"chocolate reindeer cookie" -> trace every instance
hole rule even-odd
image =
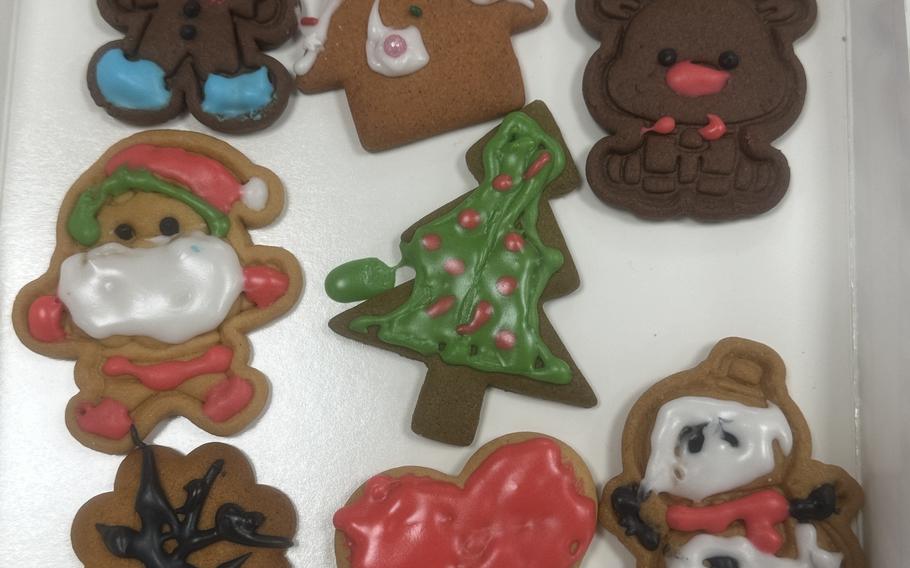
[[[72,524],[71,539],[76,554],[87,568],[126,568],[140,566],[148,568],[282,568],[291,566],[284,556],[296,531],[296,512],[288,497],[272,487],[257,484],[251,465],[240,451],[228,445],[212,443],[201,446],[185,457],[170,448],[140,445],[127,456],[118,470],[113,491],[94,497],[79,510]]]
[[[511,45],[511,35],[538,26],[547,16],[547,5],[541,0],[324,0],[321,11],[303,19],[304,55],[295,65],[298,87],[307,94],[344,88],[362,146],[369,151],[380,151],[445,132],[500,117],[525,105],[525,96],[521,70]]]
[[[812,459],[811,434],[802,413],[790,397],[785,384],[785,367],[779,356],[767,346],[743,339],[729,338],[718,343],[704,362],[655,384],[634,405],[626,421],[622,439],[622,473],[605,486],[600,507],[600,522],[632,552],[641,568],[864,568],[867,562],[851,524],[863,504],[863,490],[844,470]]]
[[[577,13],[584,27],[603,43],[588,63],[582,90],[592,117],[612,135],[595,144],[587,160],[587,177],[595,193],[605,202],[645,218],[660,219],[687,216],[702,220],[726,220],[756,215],[773,208],[781,199],[789,186],[789,168],[785,156],[771,144],[794,124],[804,104],[806,85],[803,69],[793,50],[793,42],[808,31],[816,17],[815,0],[576,0]]]
[[[290,38],[297,28],[296,0],[96,0],[104,21],[125,34],[125,38],[108,43],[96,51],[88,67],[88,83],[93,99],[113,117],[139,125],[159,124],[177,116],[186,108],[201,122],[215,130],[236,133],[254,131],[270,126],[282,113],[293,90],[290,74],[281,63],[263,53],[264,49],[278,46]]]
[[[259,416],[269,396],[268,379],[248,364],[252,353],[245,333],[282,315],[296,303],[304,281],[297,259],[283,249],[252,244],[249,230],[270,224],[284,208],[284,187],[271,171],[253,164],[235,149],[211,137],[190,132],[152,131],[131,136],[115,145],[76,182],[64,198],[57,226],[57,245],[46,273],[19,292],[13,310],[13,325],[21,341],[32,350],[51,357],[76,360],[75,379],[79,391],[66,408],[66,423],[72,434],[85,445],[109,453],[125,453],[133,447],[129,432],[134,425],[142,438],[168,416],[184,416],[212,434],[227,435],[239,432]]]

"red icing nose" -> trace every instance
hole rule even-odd
[[[667,71],[666,80],[667,84],[676,94],[686,97],[696,97],[717,94],[725,87],[730,77],[730,72],[715,69],[693,63],[689,61],[682,61],[674,65]]]

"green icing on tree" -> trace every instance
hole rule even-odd
[[[546,187],[563,172],[566,158],[562,146],[526,114],[518,112],[509,115],[483,151],[485,180],[454,209],[418,228],[410,241],[401,243],[402,262],[396,267],[387,267],[375,259],[356,260],[336,268],[326,279],[326,291],[339,302],[366,299],[395,286],[388,274],[404,265],[417,271],[410,298],[403,304],[387,315],[359,317],[351,323],[351,329],[360,333],[378,325],[378,337],[384,342],[412,349],[424,355],[437,353],[445,362],[484,371],[514,374],[555,384],[569,384],[572,374],[567,363],[554,355],[540,337],[538,304],[549,280],[564,263],[562,252],[544,245],[537,228],[540,201]]]

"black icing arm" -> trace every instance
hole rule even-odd
[[[658,550],[661,536],[640,517],[640,512],[642,500],[639,494],[639,487],[636,483],[625,486],[619,487],[612,492],[611,499],[612,507],[618,518],[620,526],[624,528],[627,535],[636,537],[639,543],[646,549],[650,551]]]
[[[830,484],[823,484],[812,491],[806,499],[796,499],[790,502],[790,515],[799,522],[804,523],[815,521],[824,521],[838,512],[837,505],[837,495],[834,485]]]

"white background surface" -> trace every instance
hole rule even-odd
[[[885,481],[871,492],[881,510],[875,550],[896,559],[909,546],[882,530],[907,516],[891,510],[906,456],[900,433],[907,420],[897,339],[909,327],[895,309],[905,307],[907,210],[899,208],[903,157],[891,154],[884,174],[875,169],[877,132],[869,123],[856,132],[867,148],[853,159],[848,51],[848,13],[860,22],[868,57],[881,59],[861,72],[906,82],[906,37],[897,2],[878,0],[851,7],[839,0],[820,0],[819,23],[796,47],[808,71],[809,95],[803,117],[779,143],[793,168],[790,192],[773,212],[752,220],[714,226],[689,222],[647,223],[602,205],[587,188],[552,203],[583,281],[580,291],[547,305],[549,317],[601,399],[597,409],[583,410],[490,390],[474,447],[447,447],[412,435],[408,424],[425,369],[421,364],[333,335],[325,322],[345,308],[324,296],[321,282],[331,267],[367,255],[397,262],[397,236],[417,219],[473,187],[462,154],[494,124],[481,125],[380,155],[368,155],[358,145],[343,93],[294,97],[283,119],[262,134],[222,137],[284,179],[289,195],[287,212],[276,225],[252,235],[258,243],[283,246],[300,258],[308,283],[295,312],[253,335],[254,364],[272,379],[272,402],[260,420],[244,434],[228,440],[250,455],[261,481],[289,493],[301,516],[296,546],[288,554],[297,567],[333,566],[331,515],[368,476],[393,466],[415,464],[455,473],[478,445],[507,432],[532,429],[562,438],[585,457],[599,486],[618,472],[621,425],[629,406],[652,382],[699,362],[717,339],[734,334],[765,342],[778,350],[788,365],[790,390],[813,428],[816,457],[859,475],[856,379],[866,371],[895,380],[864,387],[863,396],[887,402],[864,441],[879,458],[871,469]],[[120,458],[93,453],[70,438],[63,421],[64,405],[75,392],[71,362],[52,361],[26,350],[12,332],[8,313],[18,288],[43,273],[52,251],[58,205],[69,185],[110,145],[136,130],[113,120],[93,104],[85,85],[85,67],[95,48],[119,35],[104,23],[91,2],[19,1],[11,81],[6,94],[11,110],[0,131],[7,139],[0,219],[0,552],[4,566],[77,567],[69,542],[70,519],[85,500],[110,489]],[[514,39],[525,73],[529,98],[548,102],[580,166],[592,144],[603,135],[583,107],[580,86],[584,65],[598,44],[581,31],[571,1],[550,0],[551,16],[543,26]],[[187,452],[213,438],[180,418],[158,430],[153,441]],[[583,566],[633,566],[631,556],[601,529]],[[884,112],[904,107],[897,98],[864,102],[892,138],[900,138],[899,117]],[[878,175],[879,194],[855,200],[864,224],[854,233],[853,164],[858,175]],[[863,278],[890,288],[898,305],[862,288]],[[859,281],[859,310],[866,304],[875,316],[854,318],[854,282]],[[207,131],[190,117],[165,126]],[[855,89],[857,101],[878,91],[868,83]],[[870,331],[855,342],[854,323]],[[279,55],[289,63],[296,52],[288,46]],[[0,22],[13,3],[0,0]],[[855,233],[862,258],[854,263]],[[877,259],[883,245],[894,253]],[[890,213],[879,224],[876,210]]]

